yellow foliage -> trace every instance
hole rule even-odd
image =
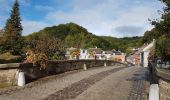
[[[47,62],[48,58],[45,53],[36,53],[36,55],[33,51],[29,50],[26,54],[27,58],[26,56],[26,61],[25,62],[29,63],[33,63],[34,66],[40,66],[40,70],[41,69],[43,68],[44,70],[47,66]]]

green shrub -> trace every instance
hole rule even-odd
[[[161,57],[163,61],[170,61],[170,40],[169,36],[163,35],[157,40],[156,45],[156,52],[155,52],[157,56]]]
[[[7,52],[6,53],[0,54],[0,63],[16,63],[21,62],[23,58],[20,56],[10,54],[12,53]]]

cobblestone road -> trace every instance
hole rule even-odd
[[[109,67],[104,67],[92,69],[90,69],[86,71],[76,71],[63,74],[42,79],[38,81],[29,84],[22,88],[15,87],[10,89],[0,90],[0,100],[147,100],[148,86],[149,85],[147,81],[147,70],[139,67],[128,67],[120,66],[114,67],[116,66],[111,66]]]

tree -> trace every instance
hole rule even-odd
[[[2,37],[4,32],[3,28],[1,31],[0,29],[0,44],[2,41]]]
[[[53,36],[47,33],[41,33],[41,35],[40,35],[36,38],[29,38],[25,41],[27,41],[27,46],[29,47],[25,49],[33,51],[36,54],[41,53],[45,54],[48,58],[48,59],[52,60],[50,59],[62,59],[64,53],[64,49],[62,45],[60,40]]]
[[[162,59],[162,60],[166,61],[170,60],[170,46],[169,41],[170,43],[170,38],[164,35],[162,35],[157,41],[156,46],[156,50],[155,51],[156,55],[160,56]]]
[[[169,60],[170,62],[170,44],[169,46],[170,38],[170,0],[158,0],[164,3],[166,7],[164,7],[162,15],[160,20],[158,19],[152,21],[151,24],[155,26],[155,28],[148,33],[146,34],[145,35],[146,38],[144,39],[151,38],[149,39],[156,37],[157,41],[156,44],[156,48],[155,52],[156,56],[158,56],[162,58],[162,60],[167,61]]]
[[[158,0],[164,3],[165,5],[165,7],[164,7],[162,15],[160,20],[156,19],[157,20],[152,21],[152,25],[154,25],[157,30],[163,35],[170,34],[170,0]]]
[[[159,39],[159,37],[163,34],[159,31],[158,30],[157,28],[153,28],[152,30],[148,31],[145,32],[144,35],[142,42],[143,43],[149,43],[153,41],[153,39],[157,39],[155,40]]]
[[[11,11],[11,13],[10,17],[7,21],[4,29],[3,39],[0,45],[2,49],[1,52],[1,53],[5,52],[9,52],[15,55],[21,54],[21,50],[23,45],[22,32],[21,17],[20,19],[19,7],[18,0],[16,0]]]

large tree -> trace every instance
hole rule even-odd
[[[157,31],[163,35],[167,35],[170,34],[170,0],[158,0],[164,3],[165,5],[164,10],[163,8],[163,12],[161,18],[162,19],[157,19],[153,21],[152,20],[152,25],[154,25]]]
[[[155,52],[157,56],[161,57],[164,61],[170,61],[170,44],[169,46],[170,38],[170,0],[158,0],[165,4],[161,18],[162,19],[157,19],[153,21],[152,20],[152,25],[156,26],[155,27],[152,31],[148,32],[151,34],[145,34],[146,37],[151,36],[149,37],[155,38],[157,39],[156,48]],[[147,35],[149,36],[146,36]]]
[[[11,13],[10,17],[7,21],[4,29],[3,40],[0,45],[1,47],[1,53],[5,52],[9,52],[15,55],[17,55],[21,53],[22,45],[23,47],[22,31],[21,19],[19,11],[19,5],[18,0],[15,0],[13,7],[11,11]]]

